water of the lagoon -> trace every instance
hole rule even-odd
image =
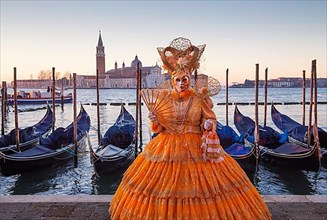
[[[54,167],[37,170],[33,172],[7,177],[0,175],[0,195],[50,195],[61,194],[65,195],[92,194],[98,195],[103,194],[113,194],[121,180],[122,173],[118,173],[114,175],[101,178],[96,178],[90,159],[89,150],[78,155],[78,166],[75,168],[72,161]],[[327,169],[323,168],[319,173],[294,170],[289,170],[284,167],[273,167],[260,163],[258,172],[256,177],[249,176],[253,183],[262,194],[280,194],[284,195],[289,194],[300,195],[307,194],[312,195],[316,194],[323,195],[327,195]],[[135,90],[131,89],[102,89],[100,92],[100,103],[117,103],[121,102],[126,103],[127,110],[133,115],[135,115],[135,106],[127,103],[135,103]],[[91,118],[91,124],[93,128],[90,133],[91,142],[94,148],[96,148],[97,142],[97,132],[94,128],[97,128],[96,114],[96,106],[89,103],[96,103],[96,89],[81,89],[77,91],[77,100],[81,103],[86,104],[85,108]],[[271,88],[268,92],[268,102],[302,102],[302,88]],[[113,124],[120,111],[120,107],[111,105],[102,105],[100,108],[100,123],[102,135],[109,126]],[[235,89],[229,89],[229,102],[254,102],[254,89]],[[19,124],[21,128],[35,123],[45,114],[45,109],[23,112],[19,112]],[[72,104],[66,104],[63,112],[60,106],[56,108],[56,126],[67,126],[73,119]],[[277,105],[278,110],[290,116],[294,119],[300,122],[302,121],[302,105]],[[318,126],[327,130],[327,104],[322,104],[318,106]],[[147,111],[144,106],[142,110],[144,120],[143,129],[143,143],[147,143],[149,139],[147,124]],[[215,105],[214,110],[219,121],[225,124],[225,106],[221,105]],[[254,105],[240,105],[239,108],[243,114],[254,117]],[[327,88],[318,88],[318,102],[327,102]],[[213,103],[225,103],[225,90],[223,89],[217,96],[213,97]],[[9,121],[6,125],[7,132],[14,127],[14,114],[11,109],[9,116]],[[234,105],[229,105],[229,125],[233,126],[233,115]],[[259,118],[261,125],[263,122],[263,105],[259,105]],[[270,114],[270,104],[268,108],[267,125],[274,127],[271,121]],[[264,91],[260,87],[259,94],[259,101],[263,102]],[[309,101],[309,91],[307,88],[307,93],[306,100]],[[18,108],[29,108],[33,106],[21,106]],[[306,110],[310,109],[307,105]]]

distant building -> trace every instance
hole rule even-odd
[[[267,87],[281,88],[286,87],[293,88],[302,87],[303,85],[303,79],[299,77],[280,77],[276,79],[267,80]],[[239,84],[234,82],[232,86],[229,87],[236,88],[253,88],[255,85],[255,81],[246,79],[244,83],[243,84]],[[327,87],[327,78],[318,78],[317,81],[317,87]],[[310,79],[306,79],[305,81],[306,87],[310,87]],[[264,80],[259,80],[259,87],[263,87],[264,85]]]
[[[101,32],[99,32],[99,35],[98,44],[96,48],[96,70],[97,70],[99,74],[101,74],[105,73],[105,51],[104,53],[105,48],[104,48],[101,36]]]
[[[18,80],[16,81],[18,90],[20,88],[34,88],[45,89],[49,86],[52,86],[53,82],[51,79],[29,79],[27,80]],[[11,85],[11,87],[14,87],[14,83],[12,80]]]
[[[53,80],[51,79],[25,79],[22,80],[18,80],[16,81],[18,90],[19,89],[22,88],[41,89],[47,89],[48,87],[52,87],[53,83]],[[57,80],[56,81],[56,87],[60,88],[63,85],[65,87],[69,86],[70,81],[68,79],[64,78]],[[12,81],[10,85],[12,87],[14,86],[14,82]]]
[[[136,54],[134,61],[133,59],[130,66],[126,66],[123,61],[121,68],[118,68],[117,62],[115,62],[115,68],[108,71],[104,74],[109,80],[105,86],[105,87],[110,88],[136,88],[136,77],[137,65],[138,63],[142,74],[142,87],[154,87],[159,84],[163,81],[163,76],[161,73],[162,69],[157,64],[154,66],[143,67],[141,62]]]
[[[157,64],[153,66],[148,66],[144,67],[136,54],[135,58],[130,66],[126,66],[124,61],[119,69],[118,67],[117,60],[114,65],[114,69],[109,70],[105,72],[105,54],[104,47],[101,35],[101,31],[99,34],[98,44],[96,47],[96,68],[99,74],[99,88],[136,88],[136,72],[138,63],[142,74],[142,88],[150,88],[155,87],[163,82],[165,76],[161,74],[162,70]],[[96,87],[96,75],[77,75],[77,88],[91,88]]]

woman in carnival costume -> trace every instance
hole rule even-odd
[[[181,37],[173,40],[167,48],[157,48],[164,65],[171,77],[172,89],[159,89],[152,93],[148,91],[143,93],[143,98],[149,110],[150,128],[159,135],[147,144],[144,150],[135,160],[125,173],[123,178],[110,204],[109,213],[111,219],[220,219],[271,219],[270,212],[260,195],[238,163],[227,154],[223,150],[219,143],[219,139],[215,132],[216,116],[212,110],[213,104],[209,96],[210,92],[205,86],[201,89],[191,87],[191,74],[199,68],[199,60],[206,45],[195,46],[187,39]],[[153,97],[145,97],[151,93]]]

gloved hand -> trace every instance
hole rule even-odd
[[[149,120],[154,123],[158,123],[158,121],[154,113],[150,112],[149,111],[148,116]]]
[[[210,131],[208,130],[212,130],[213,126],[213,122],[209,119],[207,119],[204,123],[204,129]]]

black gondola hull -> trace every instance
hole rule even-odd
[[[2,160],[0,165],[1,167],[1,173],[5,176],[9,176],[22,173],[30,172],[34,172],[41,169],[49,167],[53,165],[62,163],[73,158],[74,154],[74,145],[72,145],[61,151],[60,152],[48,154],[49,155],[43,155],[39,157],[21,157],[23,158],[15,157],[10,157],[10,155],[6,158]],[[86,143],[86,136],[80,140],[78,144],[78,148],[82,148]]]
[[[132,115],[121,104],[121,110],[119,115],[113,125],[109,127],[96,150],[93,150],[91,146],[90,147],[91,161],[93,164],[96,175],[99,176],[109,175],[119,170],[123,170],[128,168],[130,164],[134,161],[135,157],[135,146],[134,142],[135,134],[135,121]]]
[[[288,116],[279,112],[273,104],[272,103],[271,110],[271,117],[273,122],[279,130],[284,131],[288,131],[290,137],[291,137],[301,142],[306,143],[307,136],[308,126],[305,126],[297,122]],[[327,132],[321,128],[318,128],[318,135],[321,148],[327,149]],[[311,131],[311,143],[315,142],[314,141],[314,137],[312,133],[312,128]]]
[[[94,166],[94,170],[97,176],[100,176],[109,175],[117,171],[118,170],[126,170],[129,166],[134,160],[135,159],[135,155],[134,150],[131,150],[126,156],[122,157],[118,157],[114,159],[113,158],[107,159],[103,158],[99,158],[97,154],[92,153],[92,162]]]
[[[275,141],[269,142],[270,137],[274,138],[274,136],[269,136],[261,137],[260,130],[265,131],[266,127],[259,126],[259,145],[260,161],[273,165],[277,165],[283,167],[311,171],[320,171],[321,162],[320,157],[318,152],[319,148],[316,146],[309,148],[305,147],[300,144],[296,143],[292,143],[287,140],[283,143],[278,143]],[[252,135],[249,131],[253,130],[255,125],[254,121],[250,118],[243,115],[235,106],[234,117],[234,123],[238,131],[246,137],[246,142],[254,146],[253,139],[252,142],[248,139]],[[260,146],[260,141],[267,144],[267,146],[263,144]],[[274,131],[271,127],[270,129]]]
[[[313,171],[318,172],[320,169],[320,162],[318,158],[318,154],[317,150],[306,156],[290,157],[284,157],[280,155],[275,155],[268,152],[262,147],[260,147],[260,159],[262,162],[266,162],[272,165],[274,165],[291,169],[297,169],[309,171]]]
[[[253,153],[247,156],[248,157],[240,158],[234,157],[232,156],[238,163],[241,167],[246,173],[254,173],[256,169],[256,158],[254,154]]]
[[[40,139],[40,136],[47,134],[52,126],[52,111],[49,105],[48,104],[46,113],[43,117],[39,122],[33,125],[20,130],[20,143],[19,145],[20,151],[23,151],[31,148],[38,144]],[[9,134],[4,135],[0,137],[0,152],[6,154],[11,154],[17,152],[16,137],[17,136],[13,137],[11,136],[16,133],[14,128]]]
[[[102,176],[104,175],[113,173],[117,171],[118,170],[122,170],[127,169],[129,165],[133,162],[134,159],[122,158],[120,158],[120,159],[114,162],[109,161],[95,162],[94,165],[94,170],[97,175],[98,176]]]

